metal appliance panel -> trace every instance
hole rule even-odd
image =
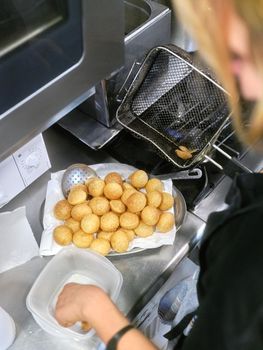
[[[0,160],[5,158],[37,134],[46,129],[79,104],[86,99],[89,93],[89,88],[99,81],[118,69],[121,65],[123,61],[123,45],[124,31],[123,0],[97,0],[96,2],[91,0],[82,0],[83,53],[81,58],[76,64],[15,106],[0,116]]]

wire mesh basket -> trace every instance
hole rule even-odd
[[[188,168],[203,160],[217,138],[228,119],[230,114],[227,103],[227,93],[208,73],[194,63],[190,54],[173,45],[157,47],[151,50],[146,57],[132,83],[117,112],[116,118],[124,127],[153,144],[168,161],[180,168]],[[187,152],[188,157],[182,157],[180,150]]]

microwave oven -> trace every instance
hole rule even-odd
[[[90,89],[101,80],[108,77],[122,67],[124,56],[124,11],[123,0],[0,0],[0,138],[0,160],[4,159],[35,136],[50,126],[86,99],[90,93]]]

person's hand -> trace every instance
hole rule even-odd
[[[68,327],[79,321],[87,323],[93,328],[104,343],[107,344],[114,335],[121,329],[129,324],[129,322],[119,310],[104,291],[98,287],[93,285],[83,285],[74,283],[70,283],[65,286],[60,294],[56,305],[55,316],[58,322],[63,326]],[[123,335],[118,344],[118,349],[123,350],[143,349],[146,350],[158,350],[140,331],[133,329]]]
[[[102,299],[108,300],[108,297],[104,291],[98,287],[91,285],[83,285],[74,283],[70,283],[65,285],[62,291],[58,297],[55,313],[55,318],[57,319],[58,323],[65,327],[68,327],[79,321],[89,322],[92,325],[94,315],[97,314],[97,309],[100,304],[101,306]]]

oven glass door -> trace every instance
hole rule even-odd
[[[83,53],[82,36],[82,27],[81,4],[81,0],[0,0],[0,92],[1,96],[0,105],[0,115],[21,102],[80,61]]]

